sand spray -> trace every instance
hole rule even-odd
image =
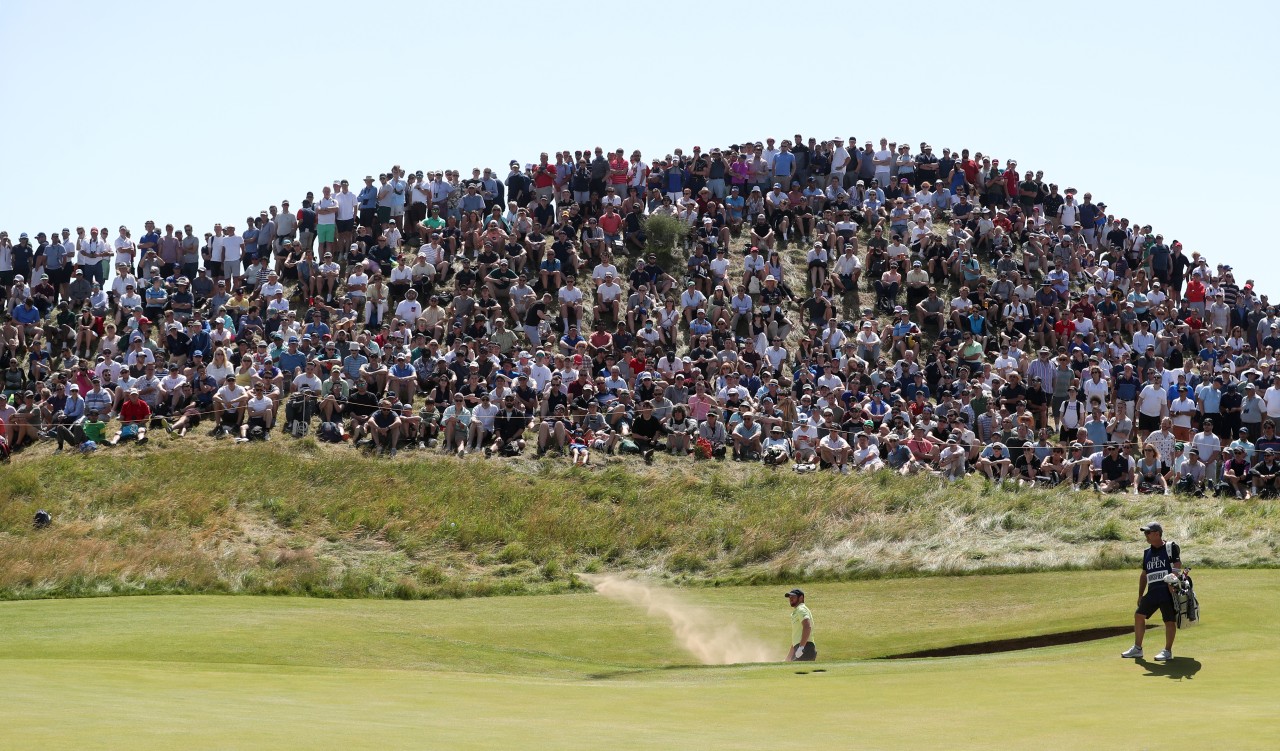
[[[727,622],[709,611],[686,603],[671,589],[653,586],[638,580],[610,575],[594,575],[578,574],[580,578],[592,586],[596,592],[610,599],[643,609],[651,616],[666,619],[678,643],[702,664],[714,665],[778,661],[780,657],[762,643],[741,633],[735,624]]]

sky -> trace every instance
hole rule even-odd
[[[353,183],[398,164],[410,169],[491,167],[504,175],[508,161],[533,162],[541,151],[620,147],[650,155],[773,137],[852,137],[978,150],[1093,195],[1116,214],[1146,225],[1257,282],[1262,292],[1280,293],[1280,265],[1274,261],[1267,217],[1272,202],[1235,194],[1262,178],[1275,157],[1270,133],[1278,115],[1277,3],[1249,2],[1220,6],[1183,2],[963,3],[926,1],[882,6],[844,3],[537,3],[335,2],[101,3],[0,3],[0,97],[5,109],[0,165],[0,227],[12,235],[80,226],[131,226],[136,239],[146,218],[208,232],[215,222],[234,222],[344,177]],[[1259,232],[1250,231],[1245,214],[1263,219]]]

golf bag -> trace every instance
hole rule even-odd
[[[315,412],[315,399],[309,392],[300,392],[290,395],[285,406],[286,432],[296,438],[301,438],[308,434],[310,422]]]
[[[1188,628],[1199,624],[1200,616],[1198,599],[1195,593],[1192,579],[1187,571],[1177,571],[1166,576],[1164,581],[1169,586],[1173,599],[1178,629]]]

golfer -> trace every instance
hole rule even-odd
[[[815,661],[817,654],[816,646],[811,639],[813,628],[813,622],[812,615],[809,609],[804,603],[805,596],[803,591],[797,588],[786,593],[786,597],[793,610],[791,618],[792,624],[792,646],[787,655],[787,661]]]
[[[1143,643],[1147,619],[1159,610],[1164,623],[1165,633],[1165,648],[1154,657],[1158,661],[1172,660],[1172,648],[1177,629],[1175,607],[1171,590],[1164,580],[1166,576],[1182,568],[1179,546],[1174,542],[1164,542],[1162,526],[1155,521],[1140,527],[1149,545],[1143,556],[1143,570],[1140,576],[1137,609],[1135,615],[1135,638],[1133,647],[1121,654],[1122,658],[1143,658]]]

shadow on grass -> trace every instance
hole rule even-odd
[[[1151,662],[1141,658],[1134,661],[1147,671],[1143,676],[1150,677],[1165,677],[1173,680],[1192,679],[1202,669],[1202,663],[1191,657],[1175,657],[1170,660],[1162,662]]]
[[[972,643],[885,656],[878,659],[909,659],[982,655],[1063,645],[1110,638],[1133,632],[1133,626],[1100,627],[1032,636]]]

